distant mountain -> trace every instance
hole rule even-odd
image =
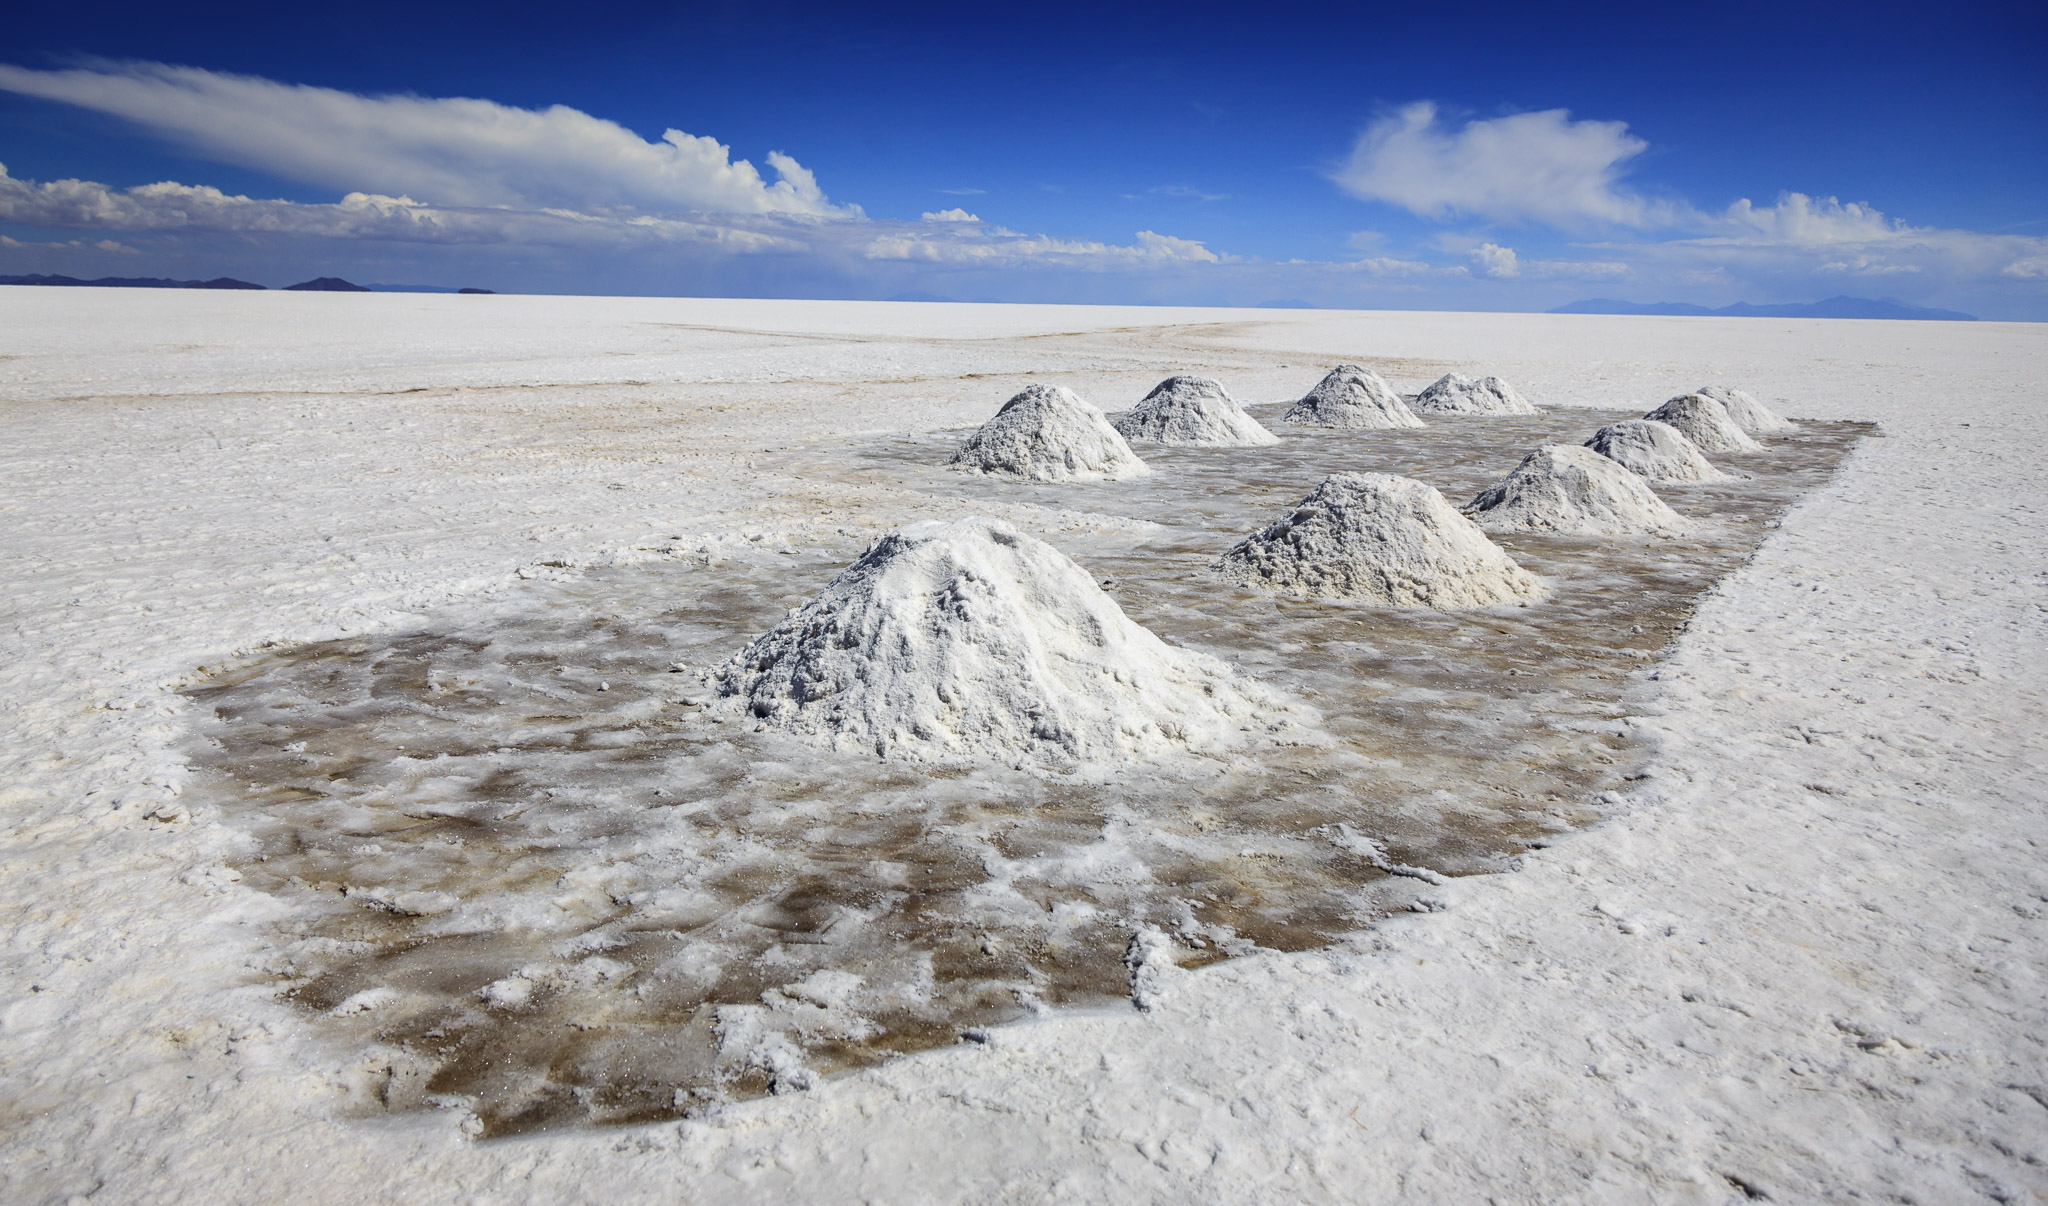
[[[112,277],[87,280],[60,275],[31,274],[12,276],[0,276],[0,285],[203,289],[230,289],[263,290],[265,286],[232,278],[222,277],[207,281],[183,281],[164,278],[122,278]]]
[[[334,277],[322,277],[285,287],[288,291],[370,292],[368,288]]]
[[[949,297],[921,290],[913,290],[893,295],[885,300],[895,302],[912,302],[949,303],[955,300]]]
[[[1309,310],[1318,308],[1315,304],[1299,299],[1275,299],[1258,302],[1254,308],[1294,309]]]
[[[497,292],[491,289],[472,287],[462,287],[456,290],[457,294],[472,295],[493,295]]]
[[[1818,302],[1757,305],[1742,302],[1716,309],[1689,303],[1637,303],[1606,299],[1594,299],[1571,303],[1548,311],[1554,314],[1757,317],[1762,318],[1823,318],[1976,321],[1975,316],[1959,312],[1913,306],[1894,299],[1875,300],[1838,296]]]

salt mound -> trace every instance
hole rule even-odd
[[[1666,423],[1677,429],[1703,451],[1718,452],[1761,451],[1763,446],[1738,427],[1721,401],[1700,394],[1688,394],[1673,398],[1643,417],[1647,419]]]
[[[1447,373],[1419,394],[1412,409],[1421,413],[1459,413],[1505,415],[1535,415],[1543,413],[1498,376],[1488,376],[1477,380],[1455,373]]]
[[[1099,410],[1065,387],[1033,384],[1009,400],[996,415],[973,434],[948,463],[963,470],[1033,481],[1085,481],[1145,476],[1151,472]]]
[[[1745,431],[1753,434],[1796,430],[1794,424],[1742,390],[1724,386],[1710,385],[1701,387],[1697,393],[1721,402],[1726,408],[1734,422]]]
[[[1170,445],[1228,446],[1261,446],[1279,443],[1279,439],[1244,411],[1218,381],[1198,376],[1176,375],[1159,383],[1138,406],[1117,419],[1112,425],[1127,440],[1147,440]]]
[[[1359,366],[1345,364],[1332,369],[1313,389],[1282,416],[1281,422],[1307,426],[1361,429],[1421,428],[1425,425],[1379,375]]]
[[[1479,607],[1533,599],[1541,593],[1540,581],[1524,570],[1431,486],[1413,479],[1378,473],[1348,473],[1329,476],[1287,515],[1225,552],[1216,567],[1224,576],[1250,586],[1315,597],[1351,597],[1384,604],[1439,608]]]
[[[1602,427],[1584,445],[1651,482],[1690,483],[1731,480],[1733,476],[1714,467],[1694,444],[1678,429],[1660,421],[1639,419],[1622,421]]]
[[[1053,548],[996,519],[971,518],[914,523],[880,539],[813,599],[749,645],[717,673],[718,689],[767,725],[845,749],[924,759],[1023,760],[1059,765],[1214,750],[1241,742],[1260,709],[1286,706],[1209,655],[1173,648],[1126,616],[1087,571]]]
[[[1477,496],[1465,509],[1486,531],[1544,531],[1565,534],[1608,535],[1677,534],[1691,531],[1693,524],[1671,509],[1637,476],[1610,459],[1583,446],[1557,444],[1541,446],[1527,455],[1515,470]]]

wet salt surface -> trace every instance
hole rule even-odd
[[[703,713],[697,669],[715,665],[829,580],[865,540],[683,560],[533,584],[513,599],[447,608],[426,631],[307,646],[219,675],[188,693],[215,714],[193,756],[204,786],[253,840],[243,879],[294,904],[272,970],[291,997],[366,1049],[358,1089],[367,1109],[462,1103],[492,1132],[671,1116],[937,1044],[1037,1009],[1107,1003],[1126,994],[1129,937],[1147,924],[1174,934],[1189,965],[1261,948],[1299,949],[1331,942],[1396,908],[1430,907],[1429,878],[1497,869],[1543,835],[1586,821],[1636,766],[1624,724],[1632,690],[1704,590],[1750,553],[1774,515],[1828,476],[1868,425],[1807,423],[1762,453],[1713,458],[1749,480],[1659,490],[1684,515],[1710,520],[1697,540],[1659,541],[1497,537],[1551,592],[1533,606],[1443,614],[1294,600],[1240,590],[1206,573],[1214,557],[1338,470],[1419,476],[1462,503],[1544,441],[1577,441],[1616,416],[1583,410],[1516,418],[1437,416],[1420,432],[1309,432],[1278,426],[1274,406],[1251,408],[1283,441],[1261,449],[1137,448],[1159,475],[1130,483],[1017,485],[944,470],[962,432],[780,454],[780,471],[901,481],[960,504],[1033,502],[1138,521],[1041,534],[1100,576],[1131,616],[1172,641],[1210,651],[1317,706],[1331,738],[1260,756],[1052,777],[1003,768],[935,770],[836,755]]]

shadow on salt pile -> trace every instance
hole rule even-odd
[[[1063,1006],[1113,1004],[1131,991],[1124,959],[1132,932],[1153,925],[1173,935],[1185,964],[1331,943],[1395,909],[1430,907],[1430,876],[1497,870],[1517,851],[1596,815],[1600,794],[1621,786],[1636,757],[1622,725],[1644,665],[1682,623],[1699,594],[1749,553],[1770,518],[1829,474],[1865,427],[1808,423],[1765,456],[1727,458],[1755,478],[1665,492],[1701,531],[1685,541],[1499,536],[1551,590],[1531,606],[1447,613],[1265,595],[1222,584],[1210,565],[1333,470],[1402,472],[1466,499],[1539,444],[1581,439],[1606,416],[1564,415],[1443,419],[1425,431],[1297,432],[1269,449],[1157,449],[1153,477],[1098,486],[1024,486],[945,471],[954,435],[783,454],[793,473],[909,481],[940,498],[1004,504],[1027,498],[1151,523],[1042,534],[1100,578],[1129,616],[1172,643],[1213,654],[1320,709],[1333,742],[1065,775],[992,767],[932,767],[825,751],[716,709],[698,677],[665,666],[715,667],[839,573],[861,543],[670,562],[533,584],[511,599],[446,608],[427,631],[308,646],[220,675],[189,693],[215,716],[193,753],[198,783],[254,842],[243,880],[292,904],[271,970],[295,1002],[362,1046],[353,1091],[365,1111],[456,1104],[474,1111],[484,1134],[671,1117],[955,1040],[961,1031]]]

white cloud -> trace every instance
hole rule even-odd
[[[955,196],[973,196],[986,195],[986,189],[968,187],[961,188],[948,188],[935,190],[943,194]]]
[[[732,160],[728,146],[671,128],[654,143],[621,126],[565,106],[530,111],[478,99],[359,95],[347,92],[162,64],[124,64],[51,72],[0,65],[0,90],[49,99],[124,118],[206,156],[334,190],[418,197],[441,206],[601,211],[623,209],[660,214],[704,213],[851,216],[858,210],[831,204],[809,171],[780,151],[765,157],[778,178],[771,185],[748,160]]]
[[[93,250],[114,254],[131,255],[138,254],[137,249],[111,239],[89,241],[82,239],[43,242],[23,241],[0,234],[0,248],[12,249],[63,250],[81,251]]]
[[[1512,249],[1489,242],[1481,245],[1471,253],[1474,264],[1484,275],[1495,278],[1512,278],[1519,274],[1518,256]]]
[[[980,223],[980,218],[959,206],[935,212],[924,212],[921,216],[924,222],[947,222]]]
[[[1799,193],[1786,193],[1775,206],[1758,207],[1745,197],[1732,204],[1720,220],[1738,237],[1809,247],[1837,244],[1863,244],[1886,241],[1914,232],[1902,222],[1887,221],[1882,213],[1865,203],[1844,203],[1835,197],[1815,198]]]
[[[874,238],[861,251],[866,259],[882,261],[915,261],[962,266],[1001,267],[1060,265],[1097,269],[1116,267],[1164,267],[1195,264],[1219,264],[1227,261],[1202,243],[1146,231],[1137,232],[1133,245],[1116,245],[1096,241],[1070,240],[951,222],[938,228],[894,230]]]
[[[2048,279],[2048,255],[2037,255],[2016,260],[2004,266],[2001,270],[2001,274],[2022,279]]]
[[[1394,204],[1423,216],[1440,219],[1462,214],[1503,222],[1537,221],[1560,227],[1612,224],[1643,227],[1670,221],[1678,212],[1672,207],[1649,201],[1616,185],[1627,164],[1649,146],[1618,121],[1573,121],[1564,109],[1469,121],[1455,131],[1441,119],[1434,102],[1412,103],[1368,126],[1359,136],[1347,161],[1331,174],[1337,184],[1356,197]]]

